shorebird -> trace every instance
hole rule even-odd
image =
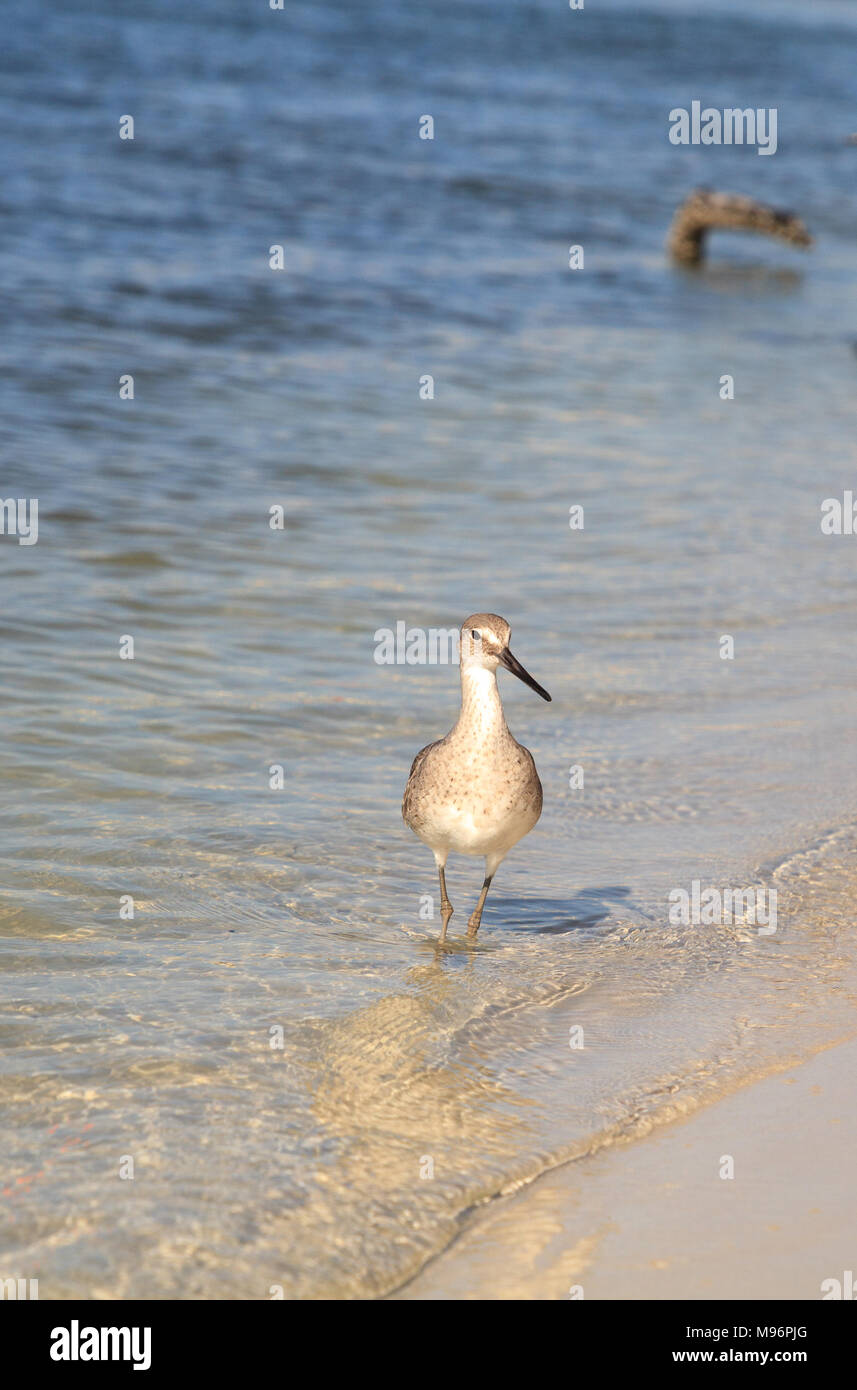
[[[432,849],[439,873],[442,921],[440,940],[444,941],[453,909],[446,890],[445,867],[450,851],[485,858],[485,875],[478,903],[468,921],[467,936],[476,937],[491,880],[505,855],[538,821],[542,808],[542,788],[531,753],[516,741],[507,727],[496,679],[497,667],[503,665],[548,702],[552,698],[509,651],[510,625],[500,616],[481,612],[466,619],[460,632],[461,709],[457,723],[446,737],[423,748],[414,759],[403,797],[402,815],[409,828]]]
[[[751,231],[766,234],[804,248],[812,244],[812,238],[803,222],[792,212],[775,208],[742,195],[714,191],[700,187],[692,192],[677,210],[670,228],[668,246],[673,260],[685,264],[700,264],[704,257],[705,239],[709,231],[716,228]]]

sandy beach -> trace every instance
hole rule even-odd
[[[765,1298],[810,1300],[837,1296],[833,1279],[847,1286],[847,1271],[857,1269],[857,1195],[853,1179],[857,1124],[853,1101],[857,1040],[852,1037],[817,1054],[808,1061],[747,1086],[685,1120],[663,1126],[642,1140],[609,1148],[549,1173],[510,1198],[497,1200],[474,1216],[454,1245],[394,1297],[408,1300],[531,1299],[691,1299],[748,1300]],[[732,1158],[734,1177],[720,1177],[728,1156]]]

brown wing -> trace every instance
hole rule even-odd
[[[543,804],[543,791],[542,786],[533,757],[529,750],[520,745],[518,745],[524,755],[525,761],[530,767],[532,774],[533,786],[532,797],[533,803],[538,809],[538,813],[540,817]]]
[[[410,825],[409,817],[413,795],[419,780],[420,771],[426,757],[442,740],[438,740],[421,749],[414,758],[404,792],[402,807],[402,815],[405,823]]]

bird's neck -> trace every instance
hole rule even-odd
[[[495,672],[480,666],[461,666],[462,699],[460,716],[456,727],[459,732],[466,732],[477,738],[484,737],[489,738],[507,729]]]

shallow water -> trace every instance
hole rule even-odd
[[[4,495],[40,498],[38,545],[4,537],[2,866],[2,1273],[39,1278],[41,1296],[369,1296],[393,1289],[451,1238],[471,1205],[640,1122],[677,1094],[690,1104],[779,1054],[836,1034],[853,1011],[854,933],[841,890],[857,818],[853,538],[821,535],[820,501],[853,485],[855,290],[854,14],[845,6],[772,5],[750,19],[730,6],[563,10],[545,0],[502,14],[494,5],[304,4],[250,14],[210,0],[193,8],[19,5],[3,65],[10,173],[2,192]],[[451,865],[454,949],[439,954],[419,901],[436,890],[432,857],[401,824],[398,803],[413,753],[455,720],[456,670],[375,664],[373,633],[385,626],[447,627],[484,608],[510,619],[516,653],[555,697],[551,706],[501,676],[509,724],[535,755],[546,793],[542,823],[499,870],[475,951],[458,936],[482,878],[478,862]],[[702,181],[796,208],[817,237],[811,252],[721,234],[702,273],[674,271],[662,251],[673,207]],[[667,112],[693,100],[779,106],[779,152],[670,146]],[[721,887],[781,883],[779,931],[670,926],[667,895],[696,880]],[[115,138],[123,113],[136,115],[134,143]],[[569,244],[585,246],[585,271],[566,269]],[[269,245],[285,246],[287,270],[268,270]],[[436,118],[434,142],[416,138],[422,112]],[[135,374],[135,401],[117,398],[122,373]],[[585,506],[585,531],[568,529],[571,504]],[[135,636],[135,661],[119,661],[121,635]],[[721,634],[735,636],[735,661],[719,659]],[[717,395],[723,373],[735,376],[735,401]],[[435,376],[435,400],[417,396],[425,372]],[[134,921],[119,919],[121,895],[134,895]],[[285,788],[269,790],[270,765],[283,765]],[[584,767],[585,790],[569,789],[570,766]],[[584,1027],[585,1050],[569,1049],[570,1027]]]

